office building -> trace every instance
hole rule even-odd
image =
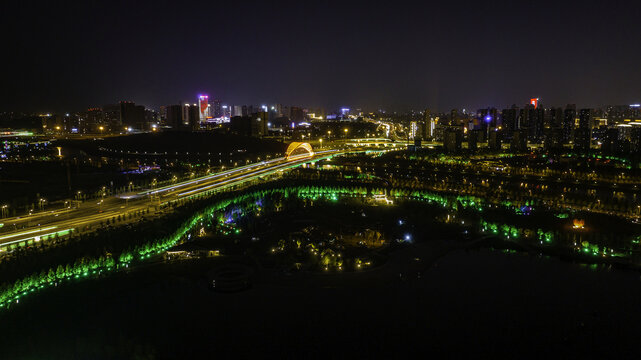
[[[527,143],[527,139],[528,133],[526,129],[514,130],[511,141],[510,148],[512,152],[524,152],[528,150]]]
[[[460,127],[456,126],[448,126],[444,127],[443,136],[443,146],[444,152],[449,153],[456,153],[461,151],[462,137],[463,139],[463,132]]]
[[[166,125],[170,126],[174,130],[179,130],[185,128],[183,121],[183,106],[179,105],[169,105],[165,107],[166,111]]]
[[[495,151],[498,151],[502,149],[502,136],[503,132],[498,131],[498,129],[493,129],[489,131],[488,142],[488,148]]]
[[[501,110],[501,126],[504,133],[509,134],[511,139],[511,134],[518,129],[518,124],[517,119],[518,121],[517,113],[518,109],[515,105],[511,108],[507,109],[508,108]]]
[[[252,114],[252,116],[235,116],[230,119],[230,128],[231,132],[239,135],[248,136],[253,136],[257,137],[266,135],[268,130],[267,125],[268,114],[265,112],[259,112]]]
[[[214,99],[211,103],[212,110],[212,114],[209,116],[213,116],[213,118],[219,118],[223,117],[223,110],[222,105],[220,100],[216,99]]]
[[[574,147],[575,151],[583,153],[589,152],[590,148],[592,133],[592,109],[581,109],[579,112],[579,126],[575,129],[574,142]]]
[[[562,127],[562,140],[563,144],[568,144],[573,140],[576,117],[576,105],[572,104],[568,104],[564,111]]]

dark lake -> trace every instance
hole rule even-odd
[[[292,358],[349,357],[390,358],[411,356],[415,354],[459,356],[504,355],[524,357],[639,357],[638,341],[641,330],[641,277],[635,272],[575,264],[548,258],[486,250],[454,251],[433,262],[422,264],[437,245],[418,245],[395,254],[383,267],[362,273],[340,274],[285,274],[270,270],[259,270],[249,291],[229,294],[213,292],[207,288],[204,273],[211,264],[152,265],[107,278],[67,284],[26,298],[17,306],[1,314],[0,359],[38,358],[57,359],[157,359],[214,357],[277,357]]]

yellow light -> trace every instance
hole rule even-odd
[[[574,219],[573,222],[573,228],[578,229],[583,229],[585,225],[585,221],[581,219]]]

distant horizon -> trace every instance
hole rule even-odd
[[[288,106],[286,107],[297,106],[311,110],[322,109],[330,113],[337,112],[346,107],[354,111],[358,109],[368,113],[375,113],[382,110],[386,113],[402,113],[421,112],[428,108],[431,113],[446,113],[452,110],[464,110],[469,114],[481,109],[494,108],[498,110],[506,109],[515,105],[520,108],[527,106],[529,102],[517,103],[512,103],[508,105],[490,105],[476,108],[461,106],[448,109],[434,109],[427,107],[418,107],[401,110],[388,110],[382,107],[375,110],[363,108],[355,106],[344,105],[333,108],[329,108],[321,106],[298,104],[292,104],[281,102],[270,103],[266,102],[237,104],[221,101],[221,105],[234,106],[259,106],[264,105],[268,106],[277,105]],[[138,105],[143,105],[146,109],[158,111],[161,106],[176,105],[183,103],[195,104],[198,101],[196,97],[193,101],[178,101],[171,103],[161,105],[153,106],[137,102],[131,99],[109,102],[99,105],[88,106],[81,110],[77,109],[73,109],[57,111],[51,110],[8,110],[0,109],[0,113],[36,114],[37,115],[50,114],[54,115],[70,113],[80,113],[92,108],[101,108],[107,105],[117,104],[123,101],[131,101]],[[634,102],[629,104],[619,103],[602,104],[594,106],[586,106],[579,103],[573,102],[561,105],[549,105],[541,98],[539,106],[546,109],[553,108],[564,108],[569,105],[576,105],[577,109],[581,108],[600,109],[604,110],[609,106],[617,106],[640,107],[640,102]],[[209,95],[209,100],[219,100]],[[202,92],[198,94],[208,94]]]

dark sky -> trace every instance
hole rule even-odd
[[[641,102],[641,5],[639,1],[504,1],[345,2],[250,2],[133,1],[36,2],[24,1],[3,2],[0,12],[3,68],[0,111],[72,111],[128,99],[151,107],[193,99],[201,92],[231,104],[283,103],[332,108],[344,106],[394,110],[430,108],[440,110],[521,104],[538,95],[545,105],[566,105],[592,106]]]

